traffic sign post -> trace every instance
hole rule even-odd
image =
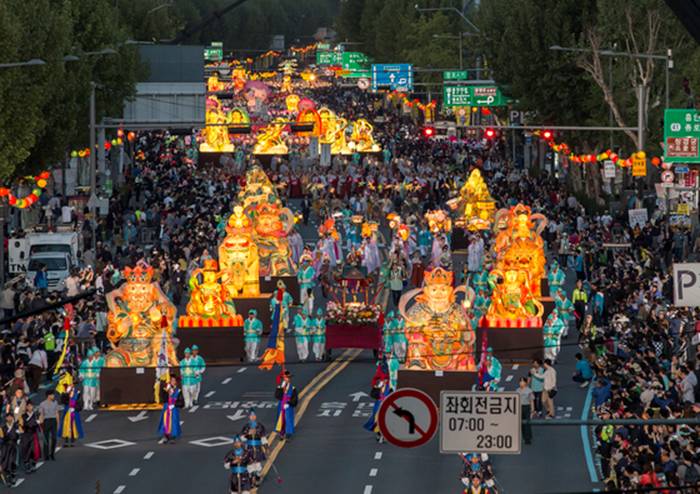
[[[413,90],[413,66],[410,64],[372,64],[372,90],[375,91],[383,87],[387,87],[392,90],[404,91],[404,92]]]
[[[438,410],[432,399],[425,392],[411,388],[402,388],[392,393],[383,400],[378,412],[377,420],[380,431],[387,442],[396,446],[404,448],[411,448],[423,445],[430,441],[437,431],[438,425]]]
[[[341,62],[341,54],[336,52],[330,51],[316,51],[316,65],[339,65]]]
[[[698,110],[686,109],[666,109],[664,116],[664,162],[669,163],[700,163],[700,113]]]
[[[517,392],[450,391],[449,391],[440,391],[440,452],[446,454],[463,453],[461,452],[498,454],[519,454],[521,450],[521,412],[520,397]]]

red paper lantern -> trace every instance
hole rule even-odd
[[[13,206],[16,205],[17,201],[17,198],[14,196],[10,195],[9,200],[8,198],[8,203]]]
[[[656,156],[652,158],[651,161],[653,165],[658,167],[660,165],[661,161],[659,157]]]

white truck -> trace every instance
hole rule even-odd
[[[26,273],[29,265],[30,260],[34,255],[49,253],[60,253],[68,255],[71,265],[74,266],[79,266],[79,256],[82,251],[82,240],[81,235],[77,232],[71,230],[69,231],[47,232],[37,232],[27,233],[25,237],[19,238],[10,238],[8,249],[8,261],[10,274],[17,274]]]

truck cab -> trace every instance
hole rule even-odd
[[[70,253],[57,251],[42,252],[34,253],[30,256],[27,269],[26,276],[28,284],[33,285],[36,274],[43,266],[47,267],[48,290],[62,292],[65,288],[65,279],[69,276],[72,269],[74,267]]]

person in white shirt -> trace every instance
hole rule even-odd
[[[44,372],[48,367],[48,362],[47,355],[43,348],[37,346],[33,351],[30,359],[28,363],[28,369],[27,378],[29,387],[31,392],[36,392],[38,389]]]
[[[546,418],[555,418],[554,397],[556,391],[557,377],[556,370],[552,367],[552,363],[550,359],[545,359],[544,366],[545,371],[544,373],[543,392],[542,399],[547,413]]]

